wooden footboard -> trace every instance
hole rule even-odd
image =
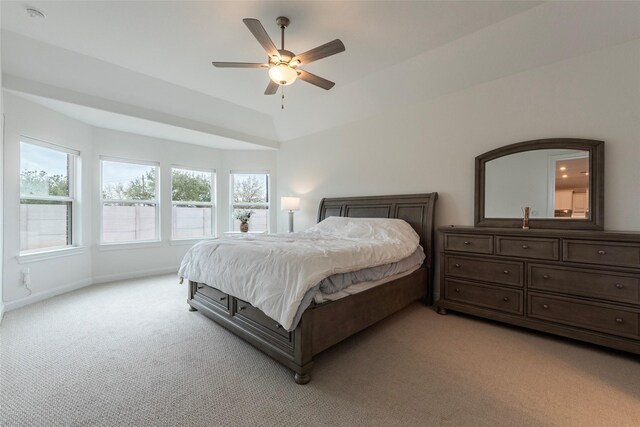
[[[344,298],[319,305],[312,305],[305,311],[297,328],[290,332],[285,330],[274,320],[265,315],[262,311],[241,300],[201,283],[189,282],[189,305],[291,369],[295,372],[294,378],[298,384],[306,384],[310,379],[310,372],[313,365],[313,356],[390,315],[419,299],[425,299],[429,292],[430,287],[428,269],[421,268],[412,273],[387,283]]]
[[[396,312],[417,300],[425,298],[428,293],[427,269],[421,268],[409,275],[387,283],[333,302],[311,308],[312,331],[312,354],[315,355],[324,350]]]

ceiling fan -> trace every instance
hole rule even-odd
[[[329,91],[335,83],[306,71],[298,68],[320,59],[345,51],[345,47],[341,40],[337,39],[298,55],[284,49],[284,33],[290,22],[289,18],[280,16],[276,20],[276,24],[281,28],[281,49],[277,49],[275,45],[258,19],[248,18],[242,20],[268,54],[268,61],[264,63],[218,62],[211,63],[216,67],[227,68],[268,68],[270,80],[264,94],[269,95],[275,94],[280,86],[286,86],[292,84],[297,78]]]

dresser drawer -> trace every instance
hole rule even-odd
[[[640,303],[640,275],[628,275],[602,272],[594,270],[586,270],[564,267],[536,264],[529,264],[529,289],[535,289],[569,294],[578,296],[582,296],[636,304]]]
[[[563,260],[567,261],[583,263],[640,268],[640,244],[610,242],[588,241],[565,240],[563,246]]]
[[[489,235],[475,235],[453,234],[444,233],[444,249],[447,250],[474,253],[493,254],[493,247],[494,243],[493,236]]]
[[[445,255],[445,272],[447,275],[483,281],[522,287],[523,283],[524,270],[523,263],[517,262],[491,260],[479,258],[472,258],[460,256]]]
[[[559,260],[559,243],[558,239],[544,238],[522,238],[516,237],[496,236],[496,255],[509,256],[538,259]]]
[[[235,299],[235,305],[234,316],[243,320],[255,328],[268,333],[272,336],[276,336],[281,338],[287,342],[291,342],[291,334],[287,331],[274,320],[266,315],[260,310],[254,307],[248,303],[238,299]]]
[[[484,285],[451,279],[445,279],[445,298],[448,300],[461,302],[476,306],[487,308],[514,314],[523,314],[523,292],[518,290],[503,288],[495,286]]]
[[[216,289],[201,283],[196,283],[196,295],[206,297],[207,300],[211,301],[221,308],[225,309],[227,312],[229,309],[229,299],[228,295]]]
[[[610,308],[566,298],[545,296],[529,293],[527,316],[534,318],[541,319],[613,334],[638,338],[639,331],[638,326],[639,314],[635,312],[614,308]]]

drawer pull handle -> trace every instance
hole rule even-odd
[[[505,270],[504,269],[503,274],[508,275],[509,274],[509,270]]]
[[[544,274],[543,276],[543,280],[544,278],[545,280],[550,278],[551,277],[547,274]]]
[[[620,283],[616,283],[615,286],[618,289],[622,289],[625,287]]]
[[[199,290],[203,288],[205,286],[203,285],[198,285],[197,288]]]
[[[277,329],[281,329],[282,327],[280,324],[276,323],[276,327]]]
[[[509,298],[508,297],[504,297],[503,300],[503,301],[508,302],[509,300]]]
[[[528,245],[524,244],[522,245],[522,249],[527,249],[530,247]]]
[[[460,268],[461,266],[461,264],[457,263],[455,264],[454,265],[455,268]]]
[[[543,304],[543,308],[545,309],[549,309],[549,306],[547,304]]]
[[[598,250],[597,254],[598,253],[600,255],[604,255],[607,253],[603,250]]]
[[[221,297],[220,296],[219,301],[223,301],[226,300],[227,297],[225,296],[226,297]]]
[[[455,288],[455,292],[459,293],[462,291],[458,288]]]
[[[471,242],[469,241],[464,241],[464,245],[468,245],[467,246],[471,244]]]
[[[619,317],[615,319],[618,324],[624,323],[623,322],[623,318],[622,318]]]
[[[245,306],[239,306],[238,311],[241,311],[245,309],[247,307]]]

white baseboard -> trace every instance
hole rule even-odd
[[[84,287],[91,285],[92,283],[91,279],[84,279],[73,283],[39,292],[30,295],[26,297],[11,301],[4,302],[6,312],[22,307],[65,293]]]
[[[0,296],[0,324],[1,324],[5,311],[5,306],[3,302],[1,300],[1,294]]]
[[[176,267],[169,267],[157,269],[153,269],[141,270],[134,272],[119,273],[99,276],[94,276],[93,279],[92,284],[99,284],[118,281],[146,277],[156,275],[167,274],[172,273],[176,273],[176,278],[179,267],[175,266]]]
[[[169,267],[167,268],[142,270],[134,272],[112,274],[94,277],[90,279],[86,279],[62,286],[56,288],[34,293],[26,297],[11,301],[4,302],[4,306],[0,306],[0,313],[8,312],[58,295],[92,285],[124,280],[140,278],[150,276],[173,273],[177,273],[179,267]]]

